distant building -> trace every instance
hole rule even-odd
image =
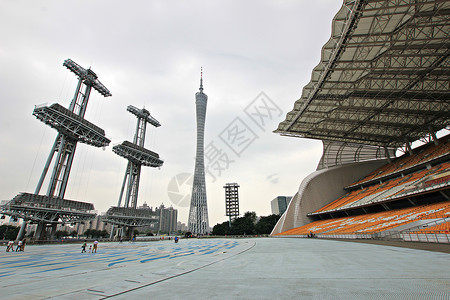
[[[19,226],[23,222],[17,218],[2,214],[0,218],[0,225]],[[8,203],[10,201],[8,200],[1,200],[0,202],[0,206],[2,206]]]
[[[135,228],[140,232],[144,233],[150,231],[157,233],[169,233],[178,231],[177,217],[178,211],[172,207],[166,208],[163,203],[161,206],[154,209],[156,215],[159,216],[159,221],[147,226]],[[101,215],[97,215],[93,220],[82,223],[76,225],[75,228],[79,236],[83,235],[86,230],[90,229],[111,232],[112,224],[103,221]],[[142,206],[138,207],[140,209],[148,209],[153,211],[153,208],[144,203]]]
[[[162,233],[167,233],[176,232],[177,230],[177,210],[172,207],[167,208],[166,209],[162,203],[160,207],[155,209],[156,212],[159,217],[159,222],[158,231]]]
[[[58,224],[56,230],[59,231],[65,231],[69,233],[70,233],[74,230],[76,229],[73,226],[65,224]]]
[[[292,196],[277,196],[276,198],[271,201],[271,206],[272,214],[276,214],[281,215],[285,212],[292,198]]]
[[[178,221],[177,224],[177,231],[185,232],[189,229],[188,228],[186,224],[181,222],[182,221]]]
[[[92,220],[81,223],[77,223],[76,227],[75,225],[75,231],[76,229],[78,235],[84,235],[84,232],[89,229],[94,230],[101,230],[99,231],[105,230],[109,233],[110,233],[112,228],[112,224],[107,223],[102,220],[102,216],[100,215],[96,215],[96,217]]]
[[[162,203],[159,207],[155,208],[155,213],[159,218],[158,222],[155,223],[148,226],[138,228],[139,232],[140,231],[146,232],[151,231],[154,233],[169,233],[176,232],[178,229],[177,219],[178,211],[171,206],[167,208]],[[147,209],[154,210],[145,203],[138,209]]]
[[[0,225],[3,225],[16,226],[16,227],[21,225],[22,222],[19,219],[7,216],[4,216],[4,218],[0,219]]]

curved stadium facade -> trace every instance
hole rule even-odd
[[[323,46],[321,60],[312,73],[311,80],[304,88],[301,97],[275,131],[281,135],[322,140],[323,154],[316,171],[304,179],[286,211],[273,230],[272,236],[307,236],[312,233],[320,237],[370,238],[388,236],[410,240],[428,239],[449,242],[450,204],[449,177],[450,142],[448,136],[450,113],[450,1],[383,1],[368,0],[362,1],[345,1],[333,21],[331,39]]]

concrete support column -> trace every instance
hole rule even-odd
[[[439,142],[435,133],[435,132],[430,130],[430,134],[432,138],[435,145],[439,145]]]
[[[45,229],[45,223],[41,221],[41,222],[38,223],[35,234],[35,238],[36,240],[40,240],[43,236],[43,232]]]
[[[385,152],[385,156],[390,164],[392,161],[391,157],[390,156],[389,152],[386,146],[383,147]]]
[[[410,155],[413,155],[413,153],[410,142],[406,142],[406,149]]]
[[[51,240],[54,240],[56,236],[57,227],[57,223],[53,223],[51,226],[51,230],[50,237]]]
[[[24,218],[20,229],[18,234],[16,238],[16,241],[22,240],[24,237],[26,232],[27,222]]]

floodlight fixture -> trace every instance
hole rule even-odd
[[[156,127],[162,126],[161,125],[156,119],[151,116],[149,111],[144,108],[143,109],[139,109],[131,105],[130,104],[127,108],[127,112],[128,111],[136,116],[136,117],[144,119],[145,121]]]
[[[105,97],[113,96],[112,95],[108,89],[98,80],[98,76],[89,68],[90,69],[85,69],[70,59],[66,59],[63,64],[63,66],[64,66],[74,73],[82,80],[84,84],[91,86],[96,90],[102,95]]]

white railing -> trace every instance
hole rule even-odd
[[[438,243],[450,243],[450,234],[446,233],[428,232],[403,232],[405,233],[401,233],[401,236],[404,241],[429,242]]]

